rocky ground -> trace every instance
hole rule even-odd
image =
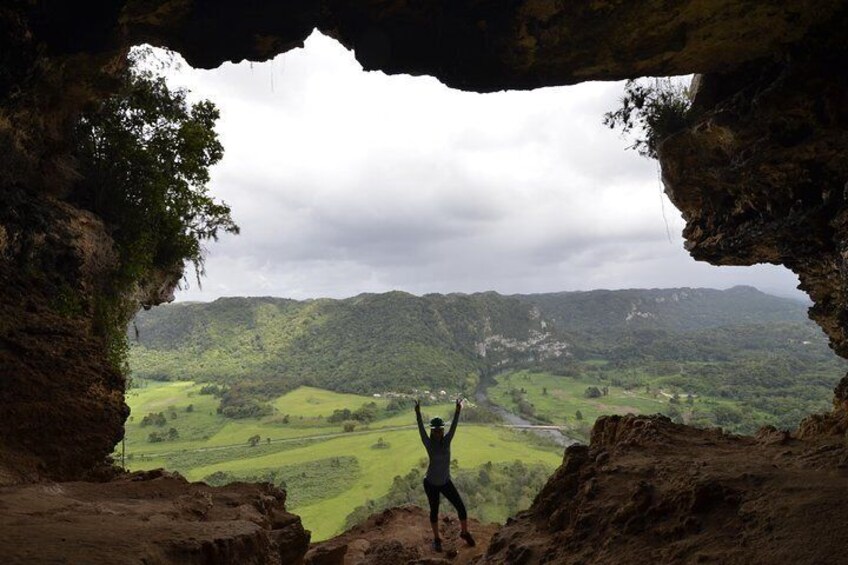
[[[570,446],[563,463],[527,511],[519,515],[496,533],[482,562],[523,564],[544,563],[631,563],[813,564],[846,562],[843,548],[848,547],[848,506],[844,503],[848,487],[848,446],[844,432],[796,439],[785,432],[765,428],[755,438],[730,436],[718,430],[701,430],[674,424],[664,417],[613,416],[599,419],[593,430],[591,446]]]
[[[394,565],[410,563],[419,564],[455,564],[460,565],[476,562],[486,551],[489,540],[498,528],[497,524],[482,524],[469,519],[469,528],[478,543],[475,547],[469,547],[459,537],[459,523],[455,516],[443,515],[440,522],[440,533],[443,543],[443,552],[437,553],[431,548],[432,538],[427,511],[415,506],[404,506],[386,510],[369,518],[363,523],[328,541],[312,545],[304,561],[308,565]]]
[[[678,425],[661,416],[610,416],[597,420],[589,446],[569,446],[563,462],[529,509],[502,525],[470,523],[479,545],[470,549],[458,538],[459,524],[450,514],[440,521],[445,551],[432,551],[426,511],[416,507],[393,508],[377,514],[336,538],[311,546],[298,518],[284,511],[285,493],[268,485],[236,484],[217,489],[162,472],[128,474],[108,482],[39,483],[0,488],[0,563],[265,563],[323,565],[468,564],[599,564],[640,563],[805,564],[846,562],[843,549],[848,546],[848,439],[848,419],[832,415],[809,418],[795,435],[769,428],[750,438]]]
[[[235,484],[218,489],[198,483],[191,484],[177,476],[155,471],[131,474],[105,483],[87,482],[43,483],[0,488],[0,563],[72,563],[101,564],[207,563],[236,564],[263,563],[287,565],[299,562],[308,547],[309,535],[304,531],[299,518],[284,511],[285,493],[269,485]]]

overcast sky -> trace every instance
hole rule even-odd
[[[506,294],[603,288],[702,286],[722,288],[745,283],[773,292],[798,296],[796,276],[780,266],[716,267],[693,261],[683,249],[681,216],[661,192],[656,163],[625,149],[629,142],[601,125],[603,113],[617,106],[623,83],[595,83],[533,91],[480,94],[452,91],[431,77],[390,76],[363,72],[351,53],[329,38],[314,33],[304,47],[265,63],[226,65],[209,72],[182,66],[172,80],[191,89],[193,98],[210,98],[222,111],[218,129],[226,151],[223,161],[213,170],[212,193],[230,204],[242,232],[208,245],[207,274],[201,291],[194,282],[177,293],[177,300],[212,300],[220,296],[342,297],[398,289],[414,293],[496,291]]]

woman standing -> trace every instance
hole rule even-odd
[[[457,511],[461,526],[460,537],[470,546],[474,546],[475,542],[467,527],[467,514],[465,506],[450,477],[450,463],[451,459],[450,446],[456,431],[462,404],[462,400],[457,398],[455,412],[450,430],[445,436],[444,431],[444,421],[440,418],[433,418],[430,422],[431,434],[427,436],[422,419],[420,408],[420,402],[416,400],[415,409],[418,427],[421,438],[429,457],[429,464],[423,483],[430,507],[430,521],[434,537],[433,546],[438,553],[442,550],[438,527],[438,514],[440,499],[440,493],[444,495]]]

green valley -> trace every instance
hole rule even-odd
[[[126,466],[132,470],[162,467],[182,474],[190,479],[220,484],[237,480],[265,480],[287,488],[290,508],[302,516],[305,526],[313,531],[313,539],[323,539],[340,532],[355,508],[387,496],[393,485],[393,476],[403,476],[419,466],[426,454],[420,442],[411,406],[398,411],[389,410],[390,400],[302,387],[274,399],[275,413],[261,418],[229,419],[217,413],[214,396],[201,393],[204,385],[191,382],[161,382],[140,380],[127,396],[133,414],[127,423]],[[507,465],[517,460],[543,468],[548,475],[561,462],[562,450],[521,432],[501,427],[463,422],[457,433],[454,450],[456,471],[477,473],[482,465]],[[344,432],[344,422],[329,422],[334,412],[346,409],[353,411],[376,404],[375,419],[365,424],[357,421],[352,431]],[[426,417],[439,415],[449,420],[454,403],[437,401],[422,408]],[[506,516],[506,506],[490,500],[484,502],[491,516]],[[174,438],[150,442],[150,433],[167,435],[172,428]],[[155,418],[161,413],[165,423]]]
[[[165,468],[214,485],[243,480],[272,482],[287,489],[289,504],[318,540],[330,537],[373,511],[407,502],[423,504],[420,480],[427,460],[414,425],[413,398],[421,398],[425,416],[450,417],[456,395],[469,398],[454,446],[453,474],[472,515],[499,522],[525,507],[562,459],[562,447],[532,433],[507,426],[509,422],[559,426],[568,437],[585,442],[595,418],[611,413],[663,413],[678,422],[748,434],[765,424],[791,429],[805,414],[827,410],[835,383],[847,368],[829,349],[821,331],[806,318],[805,305],[742,286],[723,291],[704,289],[659,289],[502,296],[495,293],[415,296],[398,292],[336,300],[297,301],[273,298],[228,298],[205,304],[175,304],[140,313],[129,331],[134,382],[126,398],[133,412],[126,426],[126,466],[131,469]]]

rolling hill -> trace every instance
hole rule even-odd
[[[406,293],[365,294],[342,300],[323,299],[300,301],[276,298],[222,298],[210,303],[178,303],[139,313],[130,329],[132,366],[135,376],[160,380],[193,380],[258,388],[264,392],[282,393],[302,384],[345,392],[369,393],[410,388],[474,389],[480,377],[512,368],[538,367],[558,373],[584,360],[603,359],[623,364],[686,361],[701,362],[758,361],[765,365],[783,359],[793,366],[838,363],[821,331],[807,319],[803,303],[766,294],[750,287],[735,287],[724,291],[695,288],[575,292],[506,296],[493,293],[412,296]]]

